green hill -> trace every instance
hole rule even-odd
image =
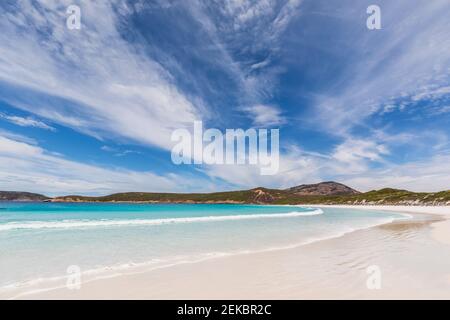
[[[137,192],[119,193],[97,197],[93,197],[74,195],[50,198],[40,194],[22,192],[0,191],[0,201],[40,201],[63,202],[120,202],[165,203],[237,203],[260,204],[341,204],[376,205],[450,205],[450,191],[446,191],[431,193],[420,193],[397,189],[387,188],[362,193],[342,184],[330,181],[316,184],[305,184],[283,190],[263,188],[223,192],[205,193],[157,193]]]
[[[418,193],[402,190],[388,188],[361,193],[344,185],[333,182],[326,182],[321,184],[311,185],[304,185],[283,190],[262,188],[258,188],[246,190],[210,193],[147,193],[141,192],[119,193],[100,197],[70,196],[58,197],[50,200],[56,202],[135,202],[158,203],[238,203],[261,204],[352,204],[367,205],[371,204],[400,205],[450,205],[450,191],[445,191],[433,193]]]
[[[49,198],[43,195],[39,194],[26,192],[10,191],[0,191],[0,201],[36,201],[38,202],[48,200]]]

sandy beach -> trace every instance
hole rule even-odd
[[[171,0],[59,1],[8,1],[0,1],[0,288],[0,300],[186,300],[415,299],[450,299],[450,4],[450,0],[345,1],[281,0],[175,1]],[[254,307],[242,311],[238,305],[232,314],[255,315]],[[185,309],[178,316],[200,315]]]
[[[83,282],[79,290],[71,290],[64,288],[22,295],[18,295],[2,298],[35,299],[402,299],[450,299],[450,207],[357,206],[361,210],[367,209],[386,210],[412,214],[413,219],[395,222],[367,229],[355,231],[340,237],[321,241],[289,249],[222,257],[194,263],[178,264],[170,267],[109,278]],[[367,282],[371,275],[368,271],[369,266],[376,266],[380,272],[380,288],[368,288]]]

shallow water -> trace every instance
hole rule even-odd
[[[26,287],[38,283],[50,282],[66,277],[68,266],[77,265],[85,275],[93,277],[101,276],[108,272],[124,273],[139,268],[158,267],[234,254],[274,250],[294,247],[324,239],[338,237],[349,232],[402,219],[408,219],[407,215],[393,213],[326,208],[318,209],[288,206],[168,204],[67,204],[45,203],[2,203],[0,213],[0,288]]]

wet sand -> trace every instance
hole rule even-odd
[[[217,258],[195,263],[182,264],[155,270],[82,283],[80,290],[71,290],[64,288],[29,294],[14,297],[24,299],[450,299],[450,224],[450,215],[434,215],[414,213],[414,220],[400,221],[368,229],[355,231],[338,238],[321,241],[295,248],[269,252],[246,254]],[[379,290],[370,285],[379,270]]]

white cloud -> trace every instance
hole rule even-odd
[[[115,152],[119,151],[115,148],[108,146],[105,145],[100,148],[102,151],[109,152]]]
[[[33,117],[28,117],[12,116],[1,114],[0,113],[0,118],[4,118],[6,120],[19,126],[26,127],[34,127],[52,131],[55,131],[55,128],[52,127],[41,121],[31,118]]]
[[[300,0],[271,0],[249,1],[234,0],[214,2],[190,1],[188,7],[192,15],[203,27],[208,33],[217,50],[221,52],[222,57],[218,65],[223,68],[233,77],[239,89],[238,99],[243,111],[252,111],[245,106],[252,105],[265,104],[267,99],[273,95],[273,90],[277,83],[277,79],[281,71],[279,67],[271,65],[272,59],[278,55],[283,34],[289,25],[299,14]]]
[[[0,136],[13,140],[26,143],[30,145],[36,145],[38,144],[36,140],[27,136],[26,136],[8,131],[6,130],[0,129]]]
[[[160,175],[150,172],[141,172],[117,168],[106,168],[96,165],[91,165],[65,159],[61,156],[50,153],[39,146],[28,144],[27,142],[14,140],[10,137],[0,136],[0,190],[16,190],[36,192],[50,195],[73,194],[102,195],[115,192],[136,191],[171,191],[202,190],[211,188],[208,182],[193,178],[189,179],[185,177],[170,173],[164,175]]]
[[[66,100],[55,103],[50,99],[29,101],[22,95],[2,97],[12,104],[40,116],[99,138],[124,138],[169,149],[172,129],[188,126],[204,115],[201,98],[190,96],[182,91],[171,73],[149,57],[137,43],[131,44],[123,39],[123,34],[129,32],[121,22],[131,12],[124,2],[82,1],[82,30],[69,31],[65,24],[65,10],[71,0],[34,2],[19,0],[4,10],[0,25],[0,81]],[[316,102],[318,116],[310,117],[315,125],[345,137],[345,141],[324,156],[292,149],[282,154],[279,175],[262,177],[259,168],[246,166],[219,166],[204,168],[209,175],[240,186],[285,186],[328,179],[332,176],[366,189],[370,184],[365,176],[392,186],[443,188],[449,172],[435,157],[431,161],[388,167],[396,169],[383,171],[370,168],[372,163],[383,163],[389,149],[388,137],[363,141],[350,135],[351,128],[376,112],[389,112],[406,109],[406,105],[396,100],[419,101],[426,99],[437,100],[449,95],[450,47],[448,9],[448,0],[437,0],[422,7],[419,1],[382,2],[383,28],[379,33],[356,29],[349,34],[354,59],[329,92],[322,92]],[[277,74],[273,61],[280,47],[281,36],[289,24],[299,13],[300,1],[288,0],[239,1],[235,0],[217,3],[193,1],[188,4],[193,15],[209,34],[216,50],[222,55],[217,64],[232,73],[241,92],[243,109],[258,126],[278,125],[285,121],[279,108],[265,103],[272,96]],[[171,178],[119,169],[108,169],[77,163],[48,153],[29,140],[2,135],[1,185],[39,191],[107,192],[114,190],[167,190],[178,187]],[[33,118],[7,119],[17,124],[44,128],[48,125]],[[426,164],[435,166],[439,171],[427,173]],[[437,114],[448,110],[446,106],[432,110]],[[424,176],[414,178],[414,169]],[[399,134],[396,139],[411,139]],[[138,8],[143,9],[146,2],[140,2]],[[446,137],[442,137],[442,146],[447,144]],[[254,60],[241,58],[258,56]],[[448,160],[443,155],[439,160]]]
[[[345,183],[364,192],[374,188],[394,187],[422,191],[431,190],[435,191],[449,188],[450,172],[444,162],[438,163],[446,157],[433,157],[427,161],[411,162],[400,165],[394,165],[387,162],[385,158],[389,153],[388,145],[369,139],[364,140],[348,139],[339,144],[327,154],[307,152],[293,145],[280,154],[280,170],[276,175],[268,176],[261,176],[259,166],[251,165],[232,165],[210,166],[205,168],[205,172],[212,177],[221,179],[235,185],[240,188],[251,188],[259,186],[278,188],[285,188],[304,183],[314,183],[329,180],[334,180]],[[387,166],[374,167],[373,164],[382,164]]]
[[[250,68],[251,70],[255,70],[264,68],[270,64],[271,62],[269,58],[266,59],[262,61],[258,62],[257,62],[251,65]]]
[[[129,154],[141,154],[141,152],[135,150],[131,150],[127,149],[123,150],[119,148],[107,146],[105,145],[100,148],[101,150],[107,152],[115,154],[113,155],[119,157],[125,156]]]
[[[259,104],[251,106],[245,109],[251,116],[253,120],[253,124],[257,126],[270,126],[279,125],[285,122],[285,118],[281,115],[281,111],[278,107],[266,105]]]
[[[450,153],[435,156],[430,159],[375,169],[368,164],[384,160],[382,158],[387,152],[383,145],[374,142],[346,141],[336,147],[329,155],[307,152],[292,146],[280,155],[280,171],[274,176],[262,176],[259,166],[245,165],[225,165],[203,166],[200,170],[213,179],[211,180],[186,175],[182,176],[170,173],[162,175],[147,171],[141,172],[119,168],[104,168],[98,165],[87,164],[69,160],[60,155],[53,154],[21,137],[2,133],[0,137],[0,190],[18,190],[42,193],[50,195],[73,194],[85,194],[100,195],[118,192],[133,191],[166,192],[184,192],[221,190],[224,186],[221,181],[225,181],[228,189],[260,187],[286,188],[303,183],[313,183],[331,179],[336,180],[362,191],[378,188],[390,187],[408,189],[415,191],[437,191],[449,189],[450,173]]]
[[[379,4],[382,9],[382,30],[371,31],[364,28],[356,29],[348,35],[352,37],[349,46],[343,46],[339,55],[345,50],[351,50],[352,61],[339,75],[330,91],[321,92],[316,101],[318,116],[311,120],[333,133],[340,134],[348,132],[354,126],[362,123],[371,115],[380,111],[382,113],[392,111],[397,106],[401,111],[406,105],[398,102],[416,102],[422,100],[437,100],[449,95],[448,89],[450,66],[450,39],[449,35],[450,23],[447,13],[450,9],[450,3],[446,0],[438,0],[424,3],[420,0],[402,0],[398,1],[383,1]]]
[[[249,30],[257,37],[259,41],[264,40],[274,41],[285,29],[292,18],[298,14],[297,10],[301,2],[300,0],[284,0],[280,1],[276,0],[242,1],[240,0],[224,1],[221,10],[232,21],[223,21],[230,25],[235,32],[243,30],[246,32]]]
[[[170,72],[148,56],[138,42],[130,43],[123,38],[124,34],[134,30],[126,30],[123,23],[134,10],[122,1],[100,2],[83,2],[81,6],[82,20],[81,30],[68,30],[65,23],[67,6],[72,3],[68,0],[39,2],[17,1],[14,6],[3,7],[6,13],[0,22],[1,33],[0,38],[0,79],[12,85],[24,87],[44,94],[69,100],[71,103],[33,98],[33,102],[22,96],[12,95],[2,98],[13,105],[98,138],[107,137],[119,137],[171,149],[170,134],[173,129],[183,127],[205,117],[203,102],[199,97],[191,96],[180,90]],[[244,90],[242,105],[259,104],[270,94],[274,74],[268,72],[260,73],[260,69],[266,68],[270,59],[248,62],[239,60],[235,54],[236,45],[243,46],[248,49],[275,51],[279,37],[289,22],[298,12],[299,1],[289,0],[220,4],[215,4],[217,10],[224,10],[224,19],[217,19],[217,16],[206,14],[208,5],[198,2],[187,4],[195,18],[208,30],[215,47],[221,51],[223,59],[218,59],[218,63],[235,75],[238,86]],[[233,31],[235,24],[250,24],[249,32],[240,36]],[[251,44],[246,44],[248,39],[253,39]],[[146,5],[142,3],[137,7],[142,8]]]
[[[201,119],[200,113],[189,97],[178,89],[170,73],[146,55],[138,45],[132,46],[122,36],[118,28],[121,17],[117,12],[127,15],[126,5],[121,1],[104,2],[86,1],[81,4],[82,20],[81,30],[70,30],[66,28],[66,9],[71,1],[49,1],[41,2],[17,1],[14,9],[10,6],[0,21],[0,80],[12,84],[52,96],[69,100],[72,104],[59,102],[54,104],[51,100],[40,101],[35,99],[31,102],[20,96],[4,97],[9,103],[83,132],[99,137],[119,137],[169,149],[171,145],[170,138],[171,131],[197,119]]]
[[[290,151],[280,154],[279,165],[279,171],[274,175],[261,175],[261,165],[219,165],[205,166],[204,172],[211,177],[221,179],[233,185],[237,188],[248,188],[261,187],[286,188],[306,182],[317,182],[321,181],[321,163],[312,157],[307,156],[293,147]]]
[[[258,166],[243,165],[239,166],[211,166],[205,169],[206,173],[212,177],[219,178],[235,185],[240,188],[251,188],[260,186],[278,188],[285,188],[304,183],[315,183],[328,180],[335,180],[346,184],[353,188],[364,192],[369,190],[390,187],[414,191],[431,192],[446,190],[450,190],[450,153],[443,153],[424,160],[378,167],[370,166],[375,162],[384,162],[383,156],[388,152],[384,145],[375,142],[353,141],[345,141],[333,150],[329,155],[306,152],[293,146],[287,151],[280,155],[280,171],[275,176],[261,176]]]
[[[441,154],[426,160],[397,165],[393,165],[388,168],[367,170],[364,174],[356,176],[343,177],[342,182],[350,185],[362,191],[366,191],[388,187],[403,189],[419,192],[434,192],[446,190],[450,190],[450,166],[447,164],[450,163],[450,154]]]
[[[442,115],[448,113],[450,113],[450,105],[446,105],[437,107],[431,109],[430,112],[433,115]]]
[[[337,173],[352,173],[368,169],[367,163],[376,161],[381,162],[382,160],[382,156],[389,154],[387,147],[383,144],[379,144],[373,141],[368,140],[348,139],[336,147],[331,156],[332,160],[339,161],[339,166],[331,165],[336,167]]]

